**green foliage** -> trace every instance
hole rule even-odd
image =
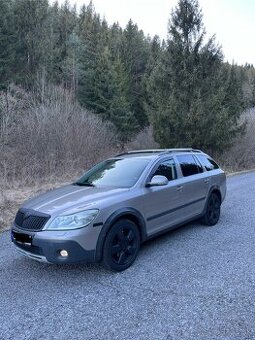
[[[255,106],[255,70],[253,66],[249,64],[247,64],[243,67],[235,65],[235,70],[239,77],[239,81],[240,81],[242,87],[243,103],[243,108],[247,108]]]
[[[255,105],[255,72],[253,66],[248,64],[243,67],[224,63],[222,53],[213,38],[206,42],[201,12],[197,0],[181,0],[172,15],[169,25],[168,41],[160,41],[159,37],[148,38],[131,19],[125,28],[121,28],[117,22],[110,27],[106,20],[102,20],[95,10],[92,2],[87,6],[83,6],[79,11],[67,1],[60,5],[47,0],[0,0],[0,90],[6,90],[11,83],[16,83],[26,89],[40,87],[41,95],[40,101],[44,101],[44,88],[47,83],[60,85],[72,91],[72,98],[76,98],[85,107],[115,125],[122,146],[136,134],[150,123],[153,125],[155,137],[161,146],[192,146],[219,151],[229,146],[234,138],[242,129],[238,124],[240,112],[245,108]]]
[[[50,81],[63,84],[64,85],[71,88],[75,92],[77,87],[78,77],[78,63],[81,46],[79,39],[75,31],[78,21],[75,7],[71,7],[67,0],[60,8],[56,2],[52,7],[49,8],[48,23],[50,29],[49,34],[50,34],[49,45],[49,55],[46,63],[47,73]]]
[[[125,69],[129,76],[129,89],[128,98],[131,106],[131,110],[135,113],[135,116],[140,127],[143,128],[148,124],[148,120],[147,116],[145,112],[144,103],[144,95],[143,78],[145,74],[146,70],[146,66],[148,62],[149,56],[150,45],[147,39],[145,39],[143,32],[139,30],[137,25],[130,20],[127,25],[123,33],[122,46],[122,52],[121,56],[125,67]]]
[[[221,49],[215,44],[214,37],[204,44],[205,31],[203,26],[201,10],[199,8],[197,0],[180,0],[177,7],[173,13],[169,25],[169,35],[166,47],[160,61],[152,71],[147,86],[150,99],[148,109],[153,126],[156,140],[163,147],[178,147],[189,146],[211,151],[221,152],[230,146],[234,137],[243,129],[237,124],[241,111],[241,103],[240,88],[233,68],[224,66]]]
[[[85,5],[82,9],[79,20],[79,26],[78,33],[83,45],[83,50],[80,56],[80,70],[79,91],[78,93],[80,102],[89,109],[97,113],[102,113],[104,117],[108,109],[107,100],[111,96],[112,78],[112,65],[110,57],[110,53],[106,43],[107,39],[107,28],[101,25],[100,17],[95,12],[91,3],[86,9]]]
[[[130,140],[135,134],[139,129],[139,125],[136,119],[135,113],[132,110],[131,104],[128,99],[129,89],[129,82],[128,75],[125,70],[124,65],[119,58],[114,65],[114,79],[115,89],[109,112],[110,112],[109,120],[112,121],[116,128],[117,133],[121,142],[124,144]]]
[[[13,3],[14,23],[16,44],[15,48],[16,52],[15,69],[18,79],[16,80],[29,86],[32,85],[36,78],[35,76],[42,71],[48,56],[48,43],[49,45],[47,20],[48,16],[48,7],[49,5],[47,0],[14,0]]]
[[[132,81],[135,76],[135,70],[131,69],[124,56],[128,52],[123,50],[123,42],[124,36],[122,31],[116,23],[110,30],[105,21],[101,22],[100,18],[94,11],[92,4],[87,7],[83,7],[80,17],[79,26],[79,30],[80,38],[83,42],[85,47],[80,59],[81,70],[79,86],[79,99],[82,104],[94,112],[101,115],[105,120],[109,120],[116,126],[119,136],[120,141],[124,143],[128,141],[139,127],[136,116],[137,112],[133,108],[134,104],[131,99],[135,100],[135,94],[133,99],[131,90],[133,82]]]

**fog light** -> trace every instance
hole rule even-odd
[[[68,252],[65,250],[60,250],[60,255],[63,257],[68,257]]]

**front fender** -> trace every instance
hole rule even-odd
[[[125,208],[123,208],[119,209],[109,216],[105,223],[104,224],[98,238],[96,250],[96,261],[99,262],[101,261],[102,257],[104,242],[107,234],[111,227],[115,222],[121,218],[130,218],[130,219],[135,221],[138,225],[141,237],[141,242],[145,241],[147,237],[145,220],[141,213],[137,210],[133,208],[129,207]]]

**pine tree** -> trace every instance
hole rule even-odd
[[[223,58],[221,50],[217,45],[214,37],[204,44],[205,32],[202,20],[202,14],[197,0],[179,0],[177,7],[173,12],[169,24],[169,37],[161,60],[152,73],[148,87],[152,99],[149,105],[150,118],[154,128],[155,139],[163,147],[180,147],[187,146],[199,148],[210,151],[221,151],[230,146],[233,139],[241,130],[238,124],[238,119],[241,113],[239,99],[230,93],[236,85],[233,74],[228,78],[223,66]]]
[[[80,39],[76,33],[72,33],[72,35],[71,33],[67,42],[67,53],[64,62],[62,62],[62,67],[63,77],[65,80],[65,84],[72,92],[75,99],[77,97],[79,80],[80,72],[80,56],[83,52],[83,48]]]
[[[92,3],[87,7],[84,6],[81,12],[79,27],[79,34],[84,46],[80,61],[81,69],[81,75],[79,85],[79,98],[81,103],[87,108],[98,114],[105,120],[109,120],[116,128],[117,135],[122,145],[132,138],[138,127],[137,121],[131,108],[129,97],[129,75],[121,59],[122,35],[121,30],[117,25],[110,29],[105,21],[101,21],[99,16],[95,13]],[[116,37],[120,38],[118,42],[114,39]]]
[[[19,82],[29,86],[35,81],[37,76],[42,70],[45,67],[48,55],[48,33],[47,18],[49,5],[48,0],[42,0],[38,1],[30,0],[13,0],[13,7],[15,24],[16,40],[16,51],[15,70],[19,76]]]
[[[241,83],[242,88],[243,100],[244,108],[249,108],[254,106],[255,104],[255,87],[254,89],[255,81],[255,70],[253,66],[254,65],[247,64],[244,66],[235,66],[236,71],[238,74],[240,83]]]
[[[99,113],[97,107],[101,105],[99,102],[97,106],[98,97],[97,92],[97,83],[102,83],[100,77],[106,76],[106,73],[111,73],[111,67],[109,58],[109,50],[106,41],[106,33],[103,29],[101,23],[100,16],[95,13],[92,1],[88,7],[84,6],[82,7],[79,19],[78,28],[78,35],[83,46],[79,61],[80,65],[80,70],[79,85],[78,98],[82,105]],[[103,62],[105,67],[105,75],[103,75],[104,71],[99,63]]]
[[[113,64],[112,66],[111,61],[110,53],[108,47],[105,47],[104,51],[96,56],[94,72],[94,75],[90,82],[92,86],[90,90],[89,96],[87,99],[86,106],[96,113],[98,113],[105,119],[109,119],[109,113],[115,89]]]
[[[113,56],[115,60],[119,59],[121,56],[122,45],[123,35],[123,31],[121,27],[120,28],[119,23],[115,23],[110,27],[109,34],[109,46],[111,51],[111,55]]]
[[[131,106],[128,100],[128,88],[129,82],[128,75],[125,70],[124,66],[121,60],[117,59],[114,66],[114,93],[111,104],[110,110],[110,114],[109,118],[111,122],[115,125],[117,134],[122,145],[124,148],[125,143],[131,140],[135,134],[139,130],[139,126],[135,116],[134,112],[132,112]]]
[[[52,26],[52,31],[53,39],[54,43],[52,52],[53,56],[53,73],[50,74],[52,80],[62,84],[66,87],[70,88],[76,93],[78,79],[77,78],[79,72],[78,69],[78,61],[80,49],[80,42],[75,31],[78,23],[77,15],[75,6],[71,6],[68,1],[64,1],[66,2],[60,7],[56,4],[52,12],[53,17]]]
[[[154,105],[153,104],[153,100],[151,100],[151,94],[154,92],[151,87],[152,85],[151,80],[151,76],[160,63],[162,56],[162,51],[160,39],[157,35],[152,40],[150,46],[150,54],[147,65],[146,66],[146,71],[143,78],[144,96],[144,106],[147,112],[148,110],[149,112],[150,106]]]
[[[148,125],[148,118],[144,106],[144,88],[143,77],[146,71],[146,67],[149,57],[149,48],[150,46],[148,41],[144,36],[143,31],[139,30],[137,25],[130,20],[127,25],[123,33],[122,52],[122,60],[125,66],[126,71],[129,76],[129,90],[128,99],[131,105],[131,109],[134,113],[137,121],[140,127],[143,128]]]

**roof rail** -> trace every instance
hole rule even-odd
[[[154,154],[152,153],[164,154],[174,152],[199,152],[201,153],[202,151],[197,149],[189,148],[174,148],[172,149],[155,149],[139,150],[127,151],[116,155],[115,157],[118,157],[129,154],[136,154],[149,153]]]
[[[174,152],[195,152],[202,153],[202,151],[198,149],[188,148],[174,148],[172,149],[168,149],[162,152],[165,152],[163,153]]]
[[[148,153],[161,153],[166,151],[166,149],[149,149],[145,150],[139,150],[127,151],[116,155],[115,157],[117,157],[128,154],[133,154]]]

